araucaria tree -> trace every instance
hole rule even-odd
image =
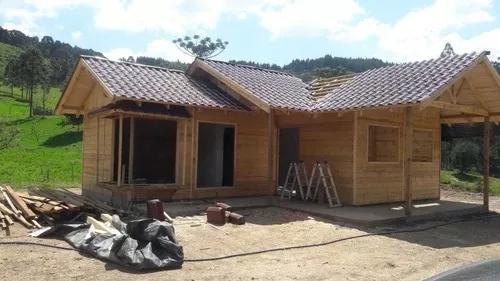
[[[202,38],[198,35],[194,35],[193,37],[187,36],[173,40],[173,43],[182,51],[187,54],[194,57],[207,58],[211,58],[216,56],[223,52],[226,48],[229,43],[220,39],[217,39],[214,41],[209,37]]]
[[[30,48],[24,52],[18,57],[10,61],[4,75],[8,78],[10,85],[20,85],[24,88],[26,88],[28,101],[30,106],[29,114],[30,118],[33,114],[33,100],[34,90],[39,86],[44,86],[50,84],[50,75],[51,69],[48,60],[44,58],[42,54],[38,49]]]

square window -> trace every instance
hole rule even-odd
[[[370,125],[368,128],[368,162],[399,162],[399,129],[396,127],[381,126],[375,125]]]

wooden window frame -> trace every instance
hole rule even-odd
[[[180,119],[178,118],[163,118],[159,120],[176,121],[176,149],[175,178],[175,182],[171,183],[166,183],[144,184],[139,184],[121,183],[120,187],[121,186],[140,186],[163,187],[171,187],[178,186],[180,181],[179,179],[180,175],[180,166],[179,162],[181,159],[181,154],[179,148],[179,144],[181,136],[179,123]],[[118,144],[114,133],[116,129],[116,120],[119,120],[119,118],[111,118],[112,122],[112,136],[111,159],[111,173],[113,175],[116,163],[114,162],[115,156],[115,151],[114,147]],[[145,119],[158,120],[157,118],[146,118],[131,116],[123,116],[123,118]],[[113,181],[113,176],[112,175],[110,183],[117,184],[117,181]],[[109,182],[98,182],[98,184],[105,184]]]
[[[401,160],[401,126],[396,125],[392,124],[380,123],[376,122],[378,123],[368,123],[366,129],[366,160],[368,164],[382,165],[387,164],[400,164]],[[397,154],[396,156],[397,160],[395,161],[370,161],[369,157],[370,143],[370,127],[382,127],[393,128],[397,130],[396,137],[397,135]]]

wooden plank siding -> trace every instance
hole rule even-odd
[[[280,128],[291,128],[295,127],[299,128],[299,145],[300,149],[299,154],[300,160],[305,162],[307,171],[310,173],[312,169],[312,165],[317,161],[328,161],[331,166],[334,179],[336,184],[340,199],[343,204],[351,204],[353,196],[353,131],[354,113],[348,113],[341,115],[334,113],[327,113],[315,115],[301,113],[277,114],[277,123]]]
[[[158,185],[141,189],[136,188],[135,195],[126,194],[131,188],[112,189],[131,200],[141,200],[161,196],[162,190],[174,188],[179,190],[174,194],[174,199],[186,199],[243,196],[271,195],[276,189],[269,187],[269,164],[274,163],[272,170],[276,178],[276,153],[269,162],[269,127],[268,115],[263,112],[226,112],[218,110],[189,108],[194,118],[178,121],[177,132],[177,155],[176,184]],[[360,205],[402,201],[404,197],[403,186],[402,155],[403,151],[401,127],[403,120],[401,108],[391,110],[368,110],[356,113],[328,113],[316,114],[276,112],[272,143],[276,144],[277,128],[299,127],[300,158],[304,161],[309,172],[315,161],[329,161],[342,203],[348,205]],[[235,179],[233,187],[196,188],[197,132],[199,122],[234,124],[236,131],[235,156]],[[83,169],[82,180],[83,192],[103,197],[109,197],[112,191],[97,182],[112,182],[114,122],[110,119],[101,119],[84,117],[83,150]],[[414,129],[424,133],[418,134],[414,144],[417,157],[428,150],[429,143],[422,140],[422,136],[432,135],[432,161],[411,163],[411,181],[414,199],[439,198],[440,134],[439,109],[415,109]],[[391,163],[369,163],[368,158],[368,129],[370,125],[386,126],[399,128],[398,161]],[[87,100],[85,106],[87,112],[110,101],[97,86]]]
[[[404,142],[402,129],[403,123],[403,109],[383,110],[364,110],[358,114],[357,144],[357,150],[355,163],[356,175],[355,198],[353,204],[361,205],[403,201],[405,197],[403,186],[403,156]],[[428,199],[439,198],[440,147],[440,118],[438,109],[429,109],[421,110],[417,108],[412,108],[414,119],[413,127],[415,132],[421,130],[432,134],[432,160],[427,162],[411,161],[411,170],[412,199]],[[398,160],[389,162],[368,162],[369,139],[368,134],[370,126],[384,126],[398,128],[399,132],[398,146],[399,150]],[[413,139],[413,151],[425,151],[425,147],[421,147],[429,144],[419,139]]]
[[[109,181],[112,177],[112,162],[113,124],[112,120],[107,119],[91,118],[84,116],[83,123],[83,137],[82,156],[83,160],[82,175],[82,193],[94,196],[101,196],[102,190],[96,186],[98,181]],[[105,95],[102,88],[96,84],[91,90],[84,104],[85,111],[88,112],[111,102],[111,98]]]
[[[186,161],[185,165],[186,171],[186,185],[179,185],[179,189],[173,199],[201,198],[249,196],[265,195],[269,195],[275,190],[269,188],[268,175],[269,156],[268,151],[268,123],[267,114],[262,112],[234,112],[228,113],[220,110],[198,109],[192,109],[196,110],[195,117],[181,122],[187,122],[187,133],[188,149],[186,152],[186,158],[192,161]],[[218,187],[196,188],[197,138],[197,127],[200,122],[231,124],[235,126],[235,153],[234,186],[230,187]],[[184,147],[181,140],[178,150]],[[193,130],[192,125],[194,125],[194,139],[192,134]],[[182,124],[179,128],[185,128]]]

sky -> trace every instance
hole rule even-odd
[[[490,59],[495,60],[500,56],[500,0],[332,0],[139,0],[0,0],[0,24],[3,28],[19,30],[30,35],[42,36],[47,35],[61,41],[102,52],[108,58],[116,59],[123,57],[142,55],[189,62],[193,59],[181,52],[171,41],[176,38],[196,34],[230,42],[227,48],[217,59],[224,60],[244,60],[284,65],[295,59],[316,58],[327,54],[346,57],[375,57],[392,62],[408,62],[438,57],[447,42],[451,43],[456,53],[462,53],[487,50],[491,51]]]

